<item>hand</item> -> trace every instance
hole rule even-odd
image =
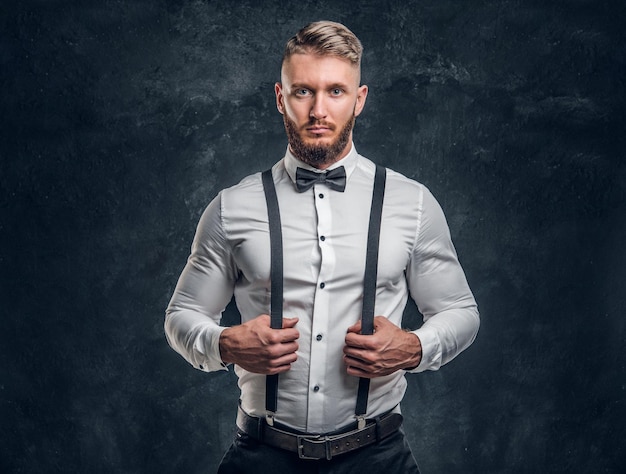
[[[420,339],[414,334],[403,330],[383,316],[375,316],[374,321],[374,335],[360,335],[361,325],[360,321],[349,328],[345,339],[344,358],[348,374],[360,377],[373,378],[391,374],[401,369],[411,369],[417,367],[421,360],[422,351]]]
[[[288,371],[297,358],[296,352],[298,348],[297,340],[300,332],[295,328],[299,318],[283,318],[283,329],[271,329],[270,324],[270,315],[261,315],[256,318],[240,325],[227,328],[221,333],[219,342],[221,358],[224,363],[234,363],[250,372],[271,375]]]

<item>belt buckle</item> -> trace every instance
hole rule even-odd
[[[305,441],[311,444],[324,444],[325,450],[325,460],[332,460],[332,455],[328,436],[324,436],[318,435],[316,437],[306,436],[297,435],[297,443],[298,453],[299,459],[308,460],[319,460],[324,458],[318,457],[307,456],[304,452]]]

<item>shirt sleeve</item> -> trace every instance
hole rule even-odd
[[[196,368],[205,371],[225,370],[226,366],[221,359],[219,348],[219,337],[224,328],[219,325],[223,311],[232,298],[237,272],[232,256],[231,248],[226,238],[221,217],[221,192],[207,208],[200,219],[192,246],[191,253],[180,277],[166,312],[164,328],[167,340],[171,347]]]
[[[424,188],[415,244],[407,272],[407,279],[410,293],[424,319],[422,327],[413,331],[420,339],[422,346],[422,359],[419,365],[409,372],[421,372],[427,370],[436,370],[454,358],[474,341],[479,328],[479,315],[476,303],[458,259],[444,214],[439,204],[429,191]]]

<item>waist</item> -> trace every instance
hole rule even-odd
[[[278,404],[276,414],[276,421],[293,430],[312,433],[328,433],[347,426],[355,420],[355,411],[358,388],[358,378],[337,380],[327,373],[315,378],[327,381],[315,392],[314,383],[308,382],[306,377],[299,379],[291,375],[280,374],[278,389]],[[376,379],[371,383],[367,413],[369,418],[376,418],[394,409],[402,400],[406,386],[406,380],[400,372],[390,377]],[[240,398],[242,407],[247,414],[265,417],[265,376],[247,373],[237,369],[241,391]]]
[[[399,430],[402,424],[403,416],[394,411],[366,421],[365,427],[359,429],[356,422],[350,424],[334,432],[322,434],[306,433],[293,430],[283,425],[268,426],[264,418],[247,414],[240,406],[237,415],[237,426],[239,430],[254,439],[273,447],[296,453],[302,459],[318,460],[323,459],[329,460],[333,457],[376,443],[390,436]]]

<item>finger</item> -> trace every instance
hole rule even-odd
[[[265,372],[266,374],[270,375],[274,374],[283,373],[291,369],[292,364],[297,360],[297,356],[295,353],[291,353],[284,356],[275,360],[271,360]]]
[[[348,375],[349,375],[361,378],[373,378],[376,376],[366,371],[361,370],[354,367],[349,366],[346,371]]]
[[[370,349],[374,347],[372,343],[373,343],[372,336],[367,336],[369,335],[364,336],[359,334],[352,333],[348,333],[345,338],[345,342],[346,346],[355,348],[366,349]]]
[[[376,362],[376,356],[372,352],[365,350],[355,349],[346,347],[344,350],[344,359],[349,359],[353,361],[357,361],[359,365],[370,365]]]
[[[275,330],[275,336],[274,340],[276,343],[283,344],[292,342],[296,341],[299,337],[299,331],[294,328],[286,328],[288,329]]]
[[[269,365],[272,367],[278,367],[286,365],[289,365],[293,363],[297,360],[297,355],[295,352],[291,352],[275,358],[269,361]]]
[[[279,342],[283,343],[297,340],[299,337],[299,331],[295,327],[299,319],[296,317],[292,318],[283,318],[283,329],[279,331]]]
[[[283,365],[278,367],[274,367],[270,368],[263,372],[263,374],[268,375],[274,375],[283,373],[288,371],[292,368],[290,364],[286,365]]]
[[[372,377],[373,375],[371,366],[368,365],[357,359],[354,359],[350,357],[344,357],[344,362],[346,366],[347,373],[350,375],[362,377]]]
[[[297,343],[293,341],[289,342],[278,344],[271,346],[268,353],[272,359],[276,359],[288,354],[295,354],[299,347]]]

